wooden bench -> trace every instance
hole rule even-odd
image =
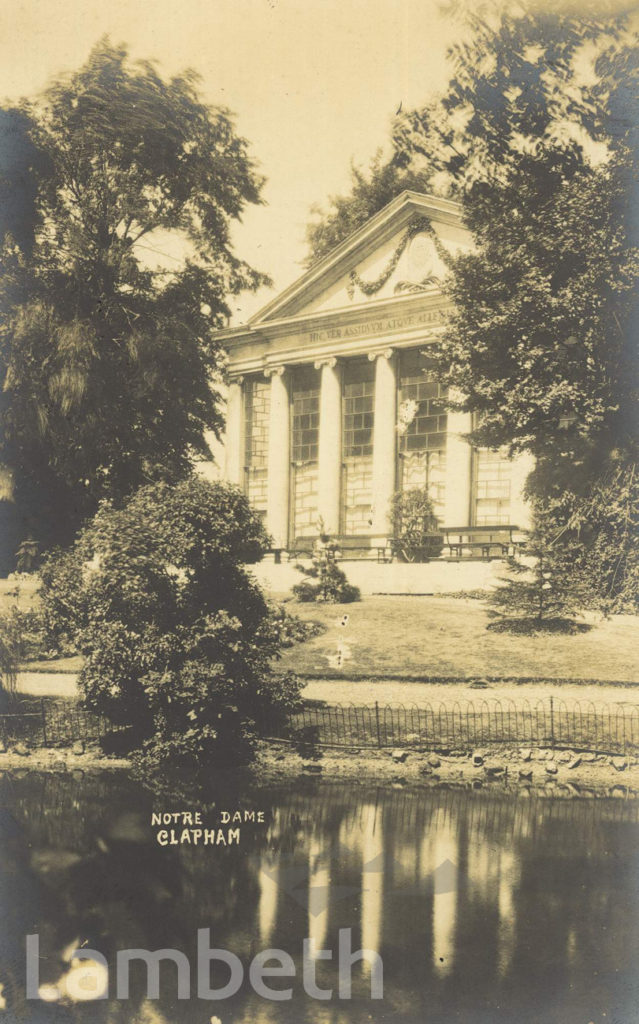
[[[313,546],[311,541],[308,546],[303,547],[298,544],[287,550],[287,561],[291,561],[300,558],[312,558],[313,552]]]
[[[349,543],[340,546],[338,556],[339,560],[347,560],[356,552],[359,560],[366,561],[376,561],[379,563],[384,563],[390,561],[392,557],[392,553],[390,553],[388,544],[355,544]]]
[[[499,554],[495,557],[506,557],[515,553],[518,547],[522,546],[523,542],[514,539],[514,534],[521,532],[516,525],[500,525],[453,527],[443,527],[444,541],[445,545],[449,550],[451,558],[461,559],[467,550],[481,552],[481,559],[487,561],[491,559],[491,550],[497,547]]]
[[[374,560],[381,564],[392,561],[393,555],[392,541],[387,541],[383,544],[355,544],[347,542],[343,544],[338,541],[338,547],[335,560],[340,561],[347,560],[352,553],[356,553],[360,560]],[[285,552],[289,562],[297,558],[313,558],[313,541],[309,539],[308,545],[300,537],[293,546]],[[278,561],[276,553],[274,560]]]

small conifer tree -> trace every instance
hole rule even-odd
[[[561,537],[553,537],[543,524],[537,523],[529,534],[525,554],[525,561],[515,556],[508,558],[508,576],[492,593],[490,599],[493,614],[500,617],[501,622],[492,626],[505,628],[516,623],[523,627],[553,629],[567,628],[577,611],[577,597],[569,568],[570,553],[568,547],[563,545]]]
[[[303,602],[348,603],[360,600],[361,595],[358,587],[349,583],[345,574],[336,563],[336,559],[339,547],[336,541],[325,531],[323,520],[319,519],[319,537],[314,546],[311,566],[305,567],[299,564],[295,567],[307,577],[291,588],[298,601]]]

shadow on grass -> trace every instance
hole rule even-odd
[[[583,634],[592,630],[592,625],[587,623],[578,623],[571,619],[557,617],[539,620],[535,618],[512,618],[506,617],[493,621],[486,626],[487,630],[497,633],[505,633],[515,635],[553,634],[574,635]]]

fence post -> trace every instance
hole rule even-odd
[[[380,724],[379,713],[379,705],[377,701],[375,701],[375,707],[376,727],[378,748],[381,748],[382,745],[381,740]]]
[[[552,695],[550,697],[550,739],[551,747],[554,747],[555,742],[554,723],[554,699]]]
[[[43,743],[44,747],[48,746],[47,734],[46,719],[46,712],[44,699],[41,699],[41,713],[42,721]]]

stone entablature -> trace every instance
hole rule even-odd
[[[231,377],[264,371],[272,365],[310,363],[322,358],[366,355],[373,342],[399,348],[427,345],[435,338],[445,324],[450,304],[443,301],[441,296],[429,297],[410,295],[389,303],[369,304],[351,309],[331,312],[322,316],[298,317],[264,324],[220,331],[220,341],[230,350],[229,373]]]

